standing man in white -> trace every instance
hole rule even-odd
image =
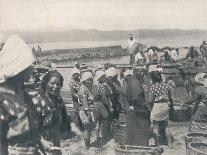
[[[128,45],[127,49],[130,56],[130,62],[128,63],[133,64],[135,61],[135,50],[137,46],[137,42],[134,38],[132,34],[130,34],[129,37]]]

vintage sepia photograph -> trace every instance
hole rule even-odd
[[[207,0],[0,0],[0,155],[207,155]]]

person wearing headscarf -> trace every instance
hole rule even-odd
[[[107,136],[110,134],[109,131],[110,127],[108,125],[108,120],[110,115],[113,111],[111,100],[107,97],[107,88],[105,84],[104,84],[106,81],[106,76],[105,72],[100,70],[101,71],[97,71],[95,75],[95,78],[97,81],[96,85],[94,85],[94,94],[95,110],[94,108],[95,113],[95,117],[97,125],[97,133],[96,138],[97,136],[97,142],[99,146],[101,138],[101,137],[104,139],[111,138]]]
[[[108,81],[107,83],[109,87],[110,91],[111,89],[110,99],[112,103],[113,110],[114,110],[113,112],[114,116],[113,114],[113,119],[118,120],[119,116],[119,114],[121,111],[120,94],[121,96],[121,85],[119,81],[118,80],[118,73],[114,67],[110,67],[109,69],[104,72],[106,72],[106,76]]]
[[[189,104],[195,103],[194,105],[193,114],[192,118],[191,118],[189,130],[191,132],[202,132],[207,133],[206,131],[207,127],[207,116],[206,118],[207,110],[207,74],[205,73],[198,73],[194,78],[193,86],[193,90],[192,97],[184,103],[184,106],[191,105]]]
[[[74,69],[78,69],[79,71],[80,67],[80,63],[77,61],[76,60]]]
[[[48,141],[52,143],[52,146],[56,147],[60,147],[60,142],[62,133],[66,133],[69,134],[71,129],[70,126],[70,119],[68,115],[67,114],[66,109],[61,96],[60,95],[60,89],[62,88],[63,84],[63,80],[64,80],[62,76],[58,71],[52,70],[47,73],[46,73],[43,78],[41,82],[41,92],[37,97],[33,98],[33,102],[35,106],[38,113],[41,124],[40,128],[43,145],[44,145],[44,141]],[[50,148],[45,148],[45,151],[51,151]],[[57,152],[54,152],[54,154],[57,154]],[[58,153],[61,154],[60,151]]]
[[[80,118],[83,125],[83,133],[85,145],[86,149],[89,149],[90,145],[90,141],[91,133],[94,121],[93,110],[94,112],[94,97],[92,93],[93,83],[93,76],[91,72],[87,71],[81,75],[80,83],[81,82],[80,88],[78,93],[79,97],[80,106],[79,111]]]
[[[0,51],[0,132],[0,155],[8,155],[8,141],[12,147],[18,143],[21,147],[21,145],[27,143],[25,142],[30,142],[31,146],[35,147],[37,145],[38,141],[37,131],[39,127],[39,123],[37,114],[33,110],[33,106],[31,98],[25,90],[24,86],[24,82],[28,81],[30,77],[32,68],[30,67],[35,60],[31,49],[18,35],[12,35],[8,37]]]
[[[171,137],[170,132],[168,127],[169,111],[170,105],[171,105],[173,101],[172,94],[172,85],[167,82],[163,82],[161,75],[161,72],[160,72],[156,70],[154,71],[149,72],[152,83],[149,93],[149,97],[148,101],[150,106],[151,112],[150,118],[151,122],[151,127],[154,134],[155,140],[155,144],[157,145],[162,144],[171,146]]]
[[[126,94],[127,100],[129,104],[129,109],[127,112],[127,126],[128,132],[127,139],[127,144],[131,145],[146,146],[148,145],[149,137],[150,126],[149,117],[149,110],[147,106],[147,104],[145,100],[144,90],[140,81],[133,75],[133,71],[131,70],[126,70],[125,74],[124,72],[126,83]]]
[[[80,119],[79,112],[79,105],[78,94],[80,87],[80,70],[76,68],[75,67],[72,71],[72,75],[69,85],[71,93],[73,103],[74,113],[74,122],[76,126],[77,126],[80,131],[83,131],[83,126]]]

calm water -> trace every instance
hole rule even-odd
[[[39,44],[42,49],[42,50],[61,49],[70,49],[81,48],[100,47],[104,46],[121,45],[123,49],[127,47],[127,43],[128,41],[126,37],[126,40],[110,41],[89,41],[71,42],[54,42],[42,43],[38,43],[28,44],[32,47],[38,48],[37,47]],[[137,39],[138,41],[139,42],[147,45],[147,47],[154,46],[162,47],[167,46],[173,47],[177,46],[182,47],[194,45],[192,46],[199,46],[202,42],[203,39],[189,39],[191,40],[185,39],[181,39],[169,38],[167,39]]]

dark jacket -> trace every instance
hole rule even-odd
[[[129,103],[129,105],[130,105],[134,106],[135,110],[136,111],[140,112],[144,112],[148,111],[147,105],[145,99],[144,90],[139,80],[137,80],[133,75],[127,82],[126,92],[126,96]]]

